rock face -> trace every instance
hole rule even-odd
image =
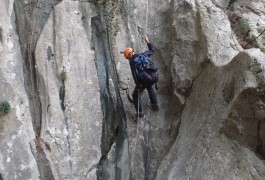
[[[0,179],[114,179],[244,179],[265,179],[265,174],[265,75],[264,33],[265,27],[265,0],[254,1],[197,0],[143,1],[113,0],[109,1],[77,0],[11,0],[0,2],[0,86],[0,102],[8,101],[12,109],[6,116],[0,116]],[[134,108],[126,98],[126,89],[132,93],[134,85],[128,62],[120,52],[126,47],[133,47],[137,53],[147,49],[142,37],[146,34],[155,46],[154,60],[158,65],[160,76],[157,93],[160,107],[159,113],[152,111],[147,93],[142,94],[141,101],[146,116],[135,122]]]
[[[228,65],[221,67],[217,67],[210,65],[204,70],[193,85],[193,92],[187,99],[186,105],[182,113],[182,117],[187,121],[182,120],[178,136],[168,155],[163,161],[158,172],[156,179],[221,179],[225,178],[238,179],[263,179],[264,175],[264,160],[262,160],[264,156],[262,144],[262,124],[264,124],[263,115],[264,105],[263,98],[264,90],[261,84],[264,84],[264,77],[262,71],[262,67],[264,67],[264,54],[255,48],[244,52],[240,52]],[[207,87],[203,92],[197,91],[203,87]],[[201,101],[200,106],[194,106],[197,101]]]

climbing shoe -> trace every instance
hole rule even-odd
[[[143,112],[139,112],[139,118],[143,118],[144,117],[144,113]],[[135,117],[138,118],[138,113],[135,113]]]
[[[152,110],[157,111],[161,108],[157,105],[152,105]]]

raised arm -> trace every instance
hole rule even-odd
[[[148,37],[146,36],[144,37],[146,44],[147,42],[147,45],[149,50],[142,53],[142,54],[146,54],[144,55],[151,57],[149,56],[153,55],[154,51],[154,47],[153,46],[149,41]]]

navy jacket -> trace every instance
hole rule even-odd
[[[152,44],[151,43],[147,43],[147,44],[149,50],[139,54],[134,54],[132,58],[129,62],[132,74],[134,80],[136,85],[140,85],[141,84],[142,86],[142,82],[140,82],[138,78],[139,76],[138,77],[138,72],[136,67],[136,63],[135,63],[134,59],[140,55],[141,54],[143,54],[149,57],[152,55],[153,55],[154,51],[154,48]]]

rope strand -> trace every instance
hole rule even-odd
[[[139,106],[140,94],[140,90],[138,90],[138,103],[137,114],[138,112],[137,117],[137,125],[136,134],[135,139],[136,137],[134,148],[133,146],[132,159],[131,157],[132,163],[132,167],[135,167],[133,166],[134,162],[133,164],[134,160],[134,157],[136,149],[138,139],[139,127],[139,122],[140,124],[139,119],[140,119],[139,116]]]
[[[146,36],[147,33],[147,27],[148,21],[149,7],[149,2],[148,4],[149,0],[148,0],[146,5],[146,9],[145,20],[145,27],[144,31],[146,32],[144,32]]]

